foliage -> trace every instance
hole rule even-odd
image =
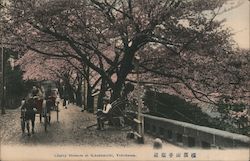
[[[40,55],[34,52],[30,51],[23,55],[17,60],[15,64],[20,66],[23,72],[24,72],[23,77],[24,80],[34,80],[39,82],[45,80],[53,80],[60,83],[61,86],[66,86],[67,92],[71,101],[74,102],[74,94],[75,92],[77,96],[82,94],[78,92],[81,88],[82,82],[82,76],[79,71],[82,71],[82,66],[77,60],[73,59],[57,58],[49,56]]]
[[[21,101],[20,101],[27,93],[28,92],[26,88],[27,87],[27,83],[23,80],[23,73],[18,65],[13,68],[11,65],[11,61],[9,60],[17,59],[18,55],[18,53],[12,51],[12,50],[4,48],[5,59],[5,74],[6,96],[6,101],[5,101],[7,108],[15,108],[19,105]]]
[[[248,126],[248,121],[249,117],[247,112],[249,107],[248,106],[242,103],[231,103],[224,100],[228,100],[227,98],[225,99],[221,99],[218,107],[217,110],[221,115],[221,121],[224,122],[228,122],[232,124],[237,126],[238,130],[247,132],[244,129],[250,128]]]
[[[138,107],[140,107],[142,112],[145,113],[149,112],[147,107],[144,101],[145,101],[146,93],[146,89],[142,86],[138,85],[140,86],[136,86],[134,90],[130,93],[128,95],[129,106],[126,108],[128,108],[127,110],[136,112],[138,111]]]
[[[228,122],[224,121],[223,122],[223,118],[214,118],[205,113],[201,111],[200,107],[196,106],[195,104],[191,104],[180,98],[179,97],[163,93],[156,92],[152,91],[148,91],[146,94],[145,100],[145,104],[148,108],[149,106],[150,114],[157,116],[176,120],[181,121],[187,122],[199,125],[224,130],[231,132],[243,134],[247,134],[247,129],[250,127],[246,127],[239,129],[234,126]],[[238,109],[239,107],[240,106],[235,107]]]
[[[185,100],[175,96],[157,92],[149,91],[146,95],[146,99],[145,104],[149,107],[150,111],[153,115],[161,115],[168,118],[173,119],[179,118],[178,119],[178,120],[188,122],[200,124],[207,124],[208,117],[204,114],[201,115],[201,110],[197,106],[187,103]]]
[[[40,54],[61,57],[73,58],[84,64],[97,73],[104,83],[108,85],[112,90],[114,97],[119,97],[123,85],[134,67],[133,60],[136,53],[141,53],[141,58],[147,58],[153,56],[159,57],[161,61],[152,60],[160,66],[152,66],[143,64],[145,70],[150,71],[157,75],[163,75],[165,79],[172,82],[177,80],[189,88],[196,98],[200,97],[198,88],[196,89],[193,83],[197,76],[191,74],[188,78],[177,77],[181,72],[192,73],[192,70],[199,67],[198,76],[204,78],[199,81],[202,85],[210,85],[202,82],[207,78],[203,69],[212,70],[205,65],[207,61],[215,61],[209,58],[217,57],[218,51],[222,55],[232,51],[233,44],[230,31],[222,27],[224,21],[220,21],[216,19],[217,15],[221,14],[227,10],[238,5],[237,2],[230,0],[212,0],[208,1],[200,0],[172,0],[168,1],[154,0],[142,0],[138,1],[126,0],[103,0],[99,1],[93,0],[58,0],[38,1],[30,0],[20,1],[10,0],[10,4],[7,9],[6,23],[6,41],[17,49],[24,51],[31,50]],[[169,66],[170,72],[172,68],[177,69],[181,66],[183,70],[172,70],[176,75],[161,72]],[[147,49],[146,47],[150,48],[151,52],[142,52]],[[164,47],[165,52],[158,52]]]

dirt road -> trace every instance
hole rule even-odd
[[[30,137],[26,135],[22,135],[20,121],[20,109],[12,110],[7,110],[5,115],[1,116],[0,120],[1,122],[1,144],[6,145],[64,145],[75,145],[102,146],[106,146],[110,147],[119,145],[120,146],[126,146],[136,144],[134,140],[130,140],[126,138],[127,133],[129,129],[127,128],[121,130],[110,127],[107,127],[105,131],[100,131],[96,130],[96,126],[86,130],[86,127],[96,123],[96,117],[91,113],[85,112],[81,112],[80,108],[71,104],[66,110],[60,105],[59,122],[56,121],[56,113],[54,110],[52,113],[51,124],[48,128],[48,132],[44,132],[44,127],[42,123],[40,123],[38,114],[36,118],[35,129],[35,134]],[[146,135],[146,144],[152,144],[154,138]]]

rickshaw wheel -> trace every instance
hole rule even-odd
[[[47,132],[48,119],[47,114],[45,114],[44,124],[45,132]]]
[[[25,122],[23,118],[22,117],[21,124],[22,133],[25,133]]]

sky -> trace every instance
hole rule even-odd
[[[249,48],[250,41],[249,43],[250,37],[249,39],[250,32],[249,27],[250,29],[250,0],[243,0],[244,2],[242,5],[228,12],[223,14],[222,17],[226,18],[227,21],[224,24],[233,29],[233,33],[235,33],[234,38],[234,40],[240,45],[238,46],[242,48],[249,49],[250,47]]]

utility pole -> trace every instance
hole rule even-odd
[[[5,98],[6,100],[5,95],[6,91],[5,82],[5,59],[4,55],[3,40],[3,35],[1,35],[1,79],[2,77],[1,84],[1,92],[2,90],[1,95],[1,114],[5,114]]]
[[[139,92],[141,87],[140,86],[139,68],[139,65],[140,57],[136,55],[134,59],[135,68],[136,70],[137,90],[137,94],[138,108],[137,119],[134,119],[134,120],[137,124],[137,131],[136,135],[138,135],[138,139],[139,143],[144,143],[144,117],[142,115],[142,102],[140,92]]]
[[[1,92],[2,90],[1,97],[1,114],[5,114],[5,89],[6,91],[5,82],[5,59],[4,54],[3,39],[3,30],[2,32],[3,28],[1,23],[0,25],[1,25],[0,29],[1,29],[0,33],[1,31],[1,79],[2,77],[1,83],[2,81],[1,86]],[[2,14],[3,14],[2,10],[3,12],[3,7],[4,7],[2,3],[1,4],[1,9],[0,7],[1,11],[1,15],[0,17],[4,17],[3,16]]]

